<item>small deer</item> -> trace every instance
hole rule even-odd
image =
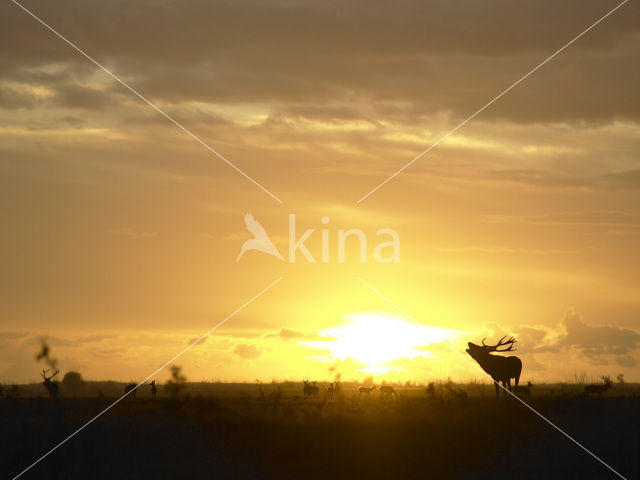
[[[319,388],[317,385],[317,381],[313,381],[311,387],[311,396],[317,398],[319,398]]]
[[[328,398],[333,398],[334,394],[335,388],[333,383],[330,383],[327,389],[327,394]]]
[[[124,396],[130,395],[135,401],[136,398],[136,393],[138,386],[137,384],[133,383],[129,384],[124,387]]]
[[[383,399],[389,399],[393,394],[397,399],[398,395],[393,386],[380,386],[379,388],[380,394],[380,398]]]
[[[599,396],[601,396],[603,392],[607,391],[609,389],[613,387],[612,382],[609,376],[602,376],[602,381],[603,379],[604,384],[600,384],[586,385],[584,388],[584,394],[588,396],[592,394],[596,394]]]
[[[304,398],[308,398],[307,397],[311,398],[313,394],[313,389],[311,384],[309,380],[303,380],[303,384],[304,384],[303,388]]]
[[[505,341],[506,336],[504,336],[494,345],[486,345],[482,340],[482,345],[477,345],[468,341],[468,348],[466,351],[480,366],[485,372],[491,376],[495,384],[496,398],[499,398],[500,383],[502,383],[504,397],[507,395],[506,388],[511,392],[511,378],[514,378],[516,390],[517,390],[522,368],[522,362],[517,356],[501,356],[491,355],[491,352],[503,352],[512,351],[516,341],[514,336]]]
[[[526,386],[518,386],[517,391],[518,395],[522,398],[526,397],[530,399],[531,397],[532,399],[531,391],[531,387],[535,386],[529,381],[528,381]]]
[[[156,380],[154,380],[150,383],[151,389],[152,400],[155,400],[157,395],[157,391]]]
[[[364,396],[365,394],[366,398],[370,398],[370,394],[376,387],[373,385],[372,385],[369,387],[360,386],[358,389],[359,395],[361,398],[363,394]]]
[[[59,373],[59,369],[55,369],[54,373],[47,377],[48,368],[47,370],[43,369],[41,375],[44,379],[43,384],[47,390],[49,394],[51,399],[56,399],[59,395],[59,387],[58,382],[54,381],[52,383],[51,379]]]

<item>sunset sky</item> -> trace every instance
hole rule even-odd
[[[140,380],[276,280],[283,279],[178,360],[189,380],[241,380],[363,378],[374,374],[380,380],[485,379],[464,357],[465,342],[515,335],[525,381],[573,381],[577,372],[596,379],[605,374],[640,381],[640,93],[640,6],[629,2],[390,182],[358,204],[360,198],[621,2],[608,1],[369,2],[207,1],[104,2],[23,0],[27,8],[279,198],[272,198],[11,2],[0,4],[0,383],[37,381],[40,366],[35,360],[40,338],[46,336],[62,371],[77,369],[88,379]],[[318,262],[285,262],[252,250],[235,262],[243,242],[251,237],[244,224],[244,213],[253,213],[284,257],[288,257],[289,214],[296,214],[298,234],[315,229],[306,245]],[[400,239],[400,261],[380,265],[372,259],[379,229],[395,229]],[[345,264],[337,261],[338,229],[360,228],[368,238],[368,263],[360,263],[357,241],[348,241]],[[321,262],[321,228],[328,230],[329,262]],[[367,284],[412,317],[407,318]]]

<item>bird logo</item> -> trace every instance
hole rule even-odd
[[[247,230],[252,233],[254,238],[249,239],[245,241],[237,258],[236,262],[238,262],[245,252],[251,250],[257,250],[267,254],[272,255],[283,261],[285,260],[270,239],[262,225],[258,221],[254,219],[253,215],[248,213],[244,217]]]

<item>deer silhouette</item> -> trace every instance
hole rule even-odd
[[[313,381],[311,385],[311,395],[312,397],[319,398],[319,388],[317,385],[317,381]]]
[[[303,380],[303,389],[304,397],[307,398],[307,397],[311,398],[313,394],[313,388],[309,380]]]
[[[484,371],[492,377],[495,385],[496,397],[499,398],[499,383],[502,383],[504,396],[506,396],[506,388],[511,392],[511,378],[515,378],[515,387],[517,391],[522,368],[522,362],[517,356],[501,356],[491,355],[491,352],[502,352],[513,351],[513,347],[516,342],[514,336],[505,341],[506,336],[504,336],[494,345],[486,345],[483,338],[481,346],[468,341],[468,348],[466,351],[480,366]],[[499,347],[506,347],[501,349]]]
[[[47,377],[48,368],[47,370],[43,369],[40,375],[44,378],[43,385],[47,390],[49,394],[51,399],[58,398],[59,394],[59,386],[58,382],[54,381],[52,383],[51,379],[59,373],[59,369],[55,369],[54,373]]]
[[[381,386],[379,387],[380,395],[381,399],[389,399],[393,394],[397,399],[398,395],[393,386]]]
[[[156,399],[157,391],[156,380],[152,380],[154,381],[150,382],[151,390],[152,400],[155,400]]]
[[[358,389],[359,395],[361,398],[363,394],[364,396],[365,394],[366,398],[370,398],[370,394],[376,387],[373,385],[372,385],[369,387],[360,386]]]
[[[596,394],[599,396],[601,396],[603,392],[607,391],[609,389],[613,387],[612,382],[609,376],[602,376],[602,381],[603,379],[604,384],[600,384],[586,385],[584,388],[584,394],[588,396],[592,394]]]
[[[129,384],[124,387],[124,396],[130,395],[132,399],[136,400],[136,393],[138,386],[137,384],[133,383]]]
[[[518,392],[517,390],[518,395],[522,398],[526,397],[530,399],[532,397],[531,392],[531,387],[536,386],[529,381],[528,381],[526,386],[522,386],[518,387]]]

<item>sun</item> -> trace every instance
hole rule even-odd
[[[456,332],[451,330],[421,325],[415,322],[411,322],[393,314],[385,313],[356,313],[347,316],[346,324],[321,331],[322,335],[329,337],[331,341],[313,343],[323,345],[314,345],[329,350],[331,356],[341,360],[352,358],[365,366],[362,370],[368,373],[385,373],[390,370],[390,364],[400,359],[412,359],[418,356],[427,356],[428,352],[420,348],[452,338]]]

